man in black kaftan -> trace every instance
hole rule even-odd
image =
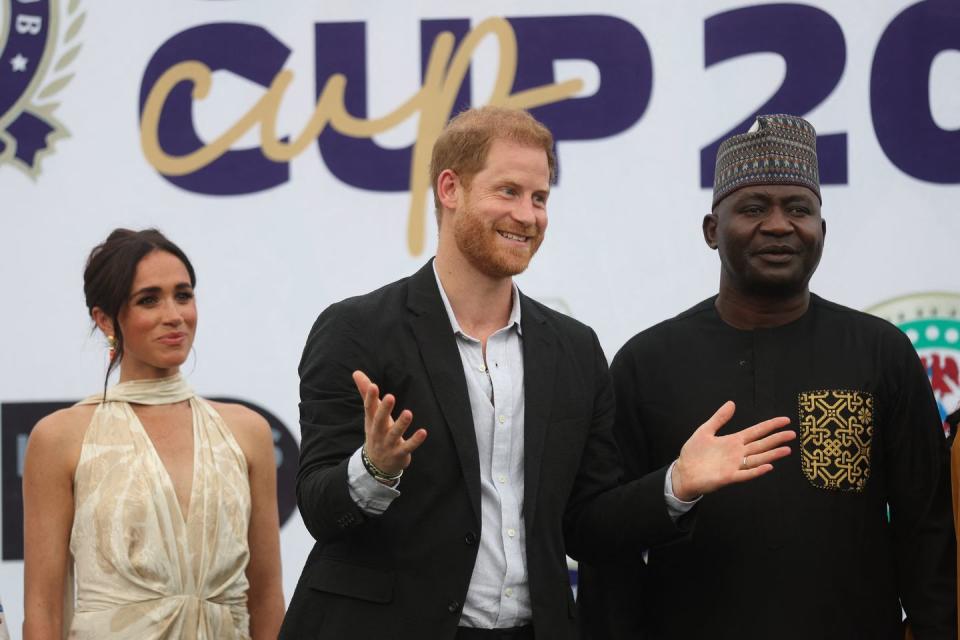
[[[619,351],[611,367],[617,400],[616,432],[629,479],[684,457],[682,448],[691,428],[726,400],[734,400],[737,412],[722,431],[729,434],[769,416],[789,416],[799,437],[791,455],[772,472],[751,483],[731,486],[700,501],[694,532],[681,542],[640,552],[616,566],[582,566],[580,588],[585,638],[899,640],[904,637],[901,604],[917,640],[957,638],[955,555],[946,446],[929,381],[908,338],[889,323],[811,295],[807,285],[821,255],[825,229],[820,213],[813,128],[799,117],[760,117],[757,131],[730,139],[719,151],[713,212],[704,219],[704,236],[709,246],[719,250],[722,265],[720,294],[636,336]],[[744,468],[766,463],[760,457],[745,457]]]

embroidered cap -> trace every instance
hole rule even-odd
[[[779,114],[758,116],[756,122],[746,133],[732,136],[720,145],[717,153],[712,208],[729,194],[745,186],[760,184],[786,184],[806,187],[813,191],[822,203],[819,185],[818,162],[816,152],[816,133],[814,127],[804,119],[795,116]]]

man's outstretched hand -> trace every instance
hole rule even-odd
[[[776,431],[789,424],[789,418],[779,417],[767,420],[733,434],[717,437],[716,432],[733,417],[736,405],[729,400],[706,422],[698,428],[682,447],[680,455],[673,469],[672,484],[674,495],[682,501],[690,501],[727,485],[754,479],[772,470],[772,462],[790,454],[790,448],[782,445],[797,437],[793,430]]]
[[[412,459],[412,452],[422,444],[428,434],[424,428],[417,429],[407,440],[403,437],[412,422],[413,416],[411,411],[404,409],[395,421],[391,416],[396,400],[392,394],[387,394],[380,400],[378,387],[362,371],[356,371],[351,375],[364,402],[365,419],[364,423],[365,437],[364,449],[367,457],[377,468],[390,475],[396,474],[408,467]]]

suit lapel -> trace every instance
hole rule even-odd
[[[470,500],[479,523],[481,515],[480,502],[480,473],[477,441],[462,362],[450,322],[438,289],[431,261],[410,278],[408,306],[412,313],[411,324],[435,397],[450,430],[462,469]]]
[[[558,346],[556,337],[542,312],[525,296],[521,294],[521,319],[523,335],[524,383],[525,408],[524,415],[524,517],[528,529],[533,523],[540,479],[540,470],[544,443],[552,405],[555,382]]]

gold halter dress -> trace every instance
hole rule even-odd
[[[247,536],[251,507],[246,458],[220,415],[178,375],[158,380],[140,380],[121,383],[108,390],[106,403],[97,395],[79,404],[98,404],[85,435],[74,481],[75,511],[70,543],[76,582],[75,608],[67,625],[69,638],[109,640],[233,640],[249,638],[249,619],[246,604],[248,585],[245,573],[249,557]],[[193,479],[188,514],[183,514],[169,474],[130,404],[156,405],[189,401],[193,417]]]

